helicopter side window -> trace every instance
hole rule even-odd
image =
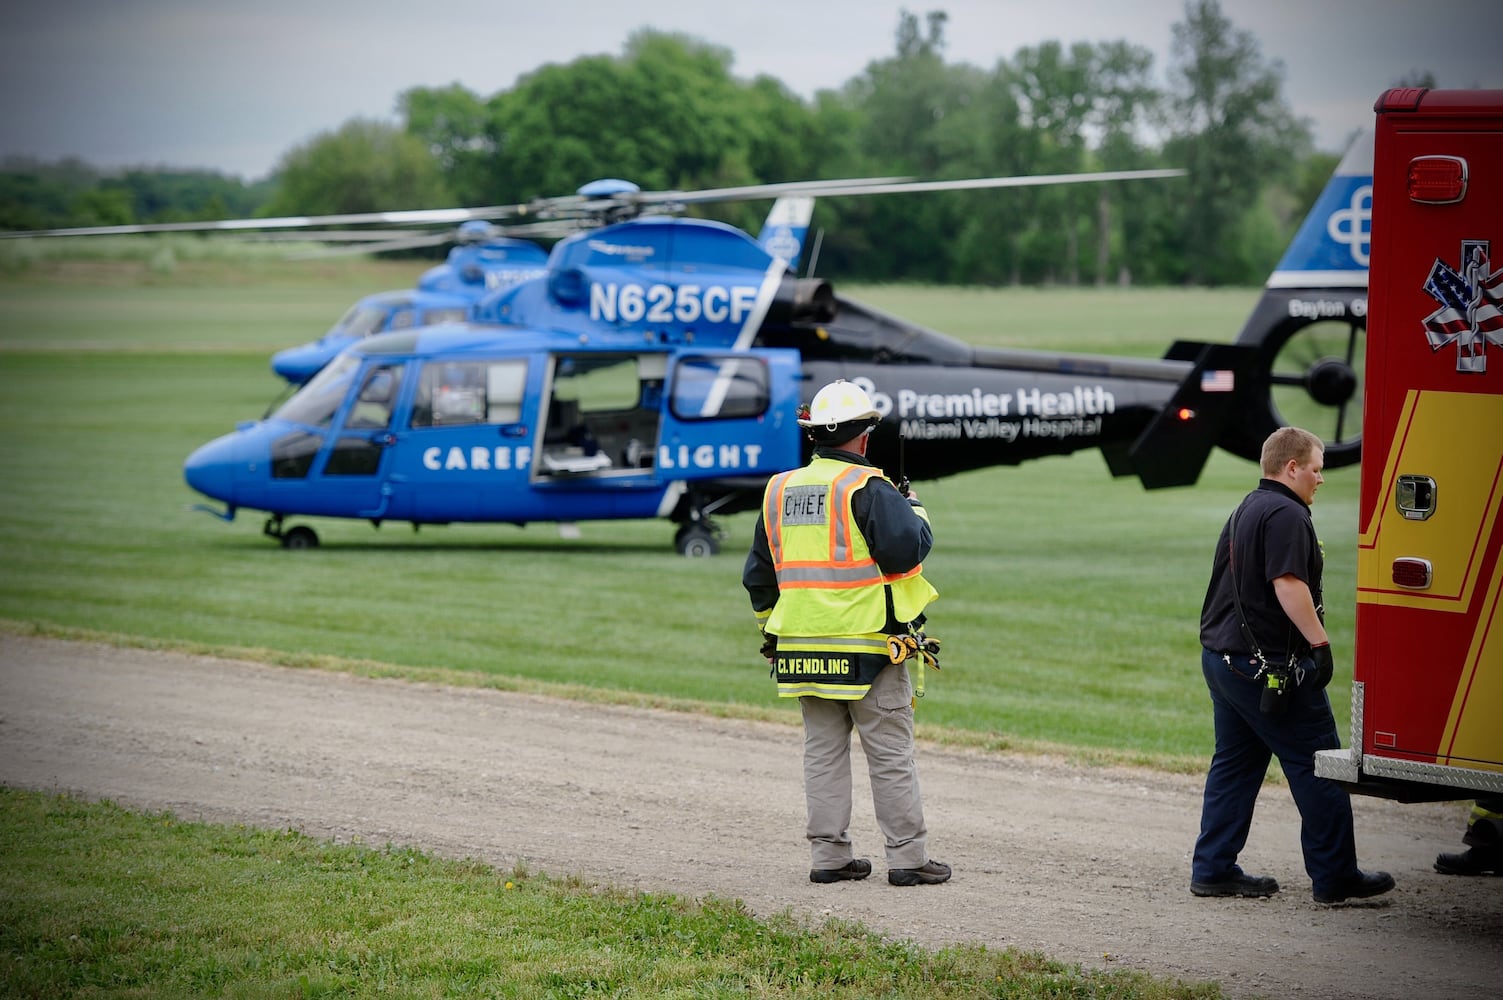
[[[273,418],[318,427],[327,427],[332,423],[333,417],[346,395],[361,360],[356,356],[341,355],[327,365],[273,414]]]
[[[432,362],[425,364],[421,374],[411,420],[412,427],[427,427],[514,423],[520,420],[527,365],[523,359],[485,362]]]
[[[417,316],[414,310],[408,306],[395,311],[392,315],[389,325],[389,329],[396,330],[409,328],[415,326]]]
[[[323,444],[323,436],[304,432],[293,432],[274,441],[271,447],[271,470],[273,479],[302,479],[306,477],[316,456]]]
[[[385,321],[386,313],[384,309],[357,304],[349,309],[336,326],[334,332],[358,338],[364,338],[380,330]]]
[[[740,419],[760,416],[769,408],[771,397],[770,373],[765,363],[759,358],[714,356],[697,356],[681,359],[677,365],[670,403],[672,414],[676,419],[688,421],[710,419]]]
[[[493,424],[515,423],[521,419],[521,407],[525,386],[527,368],[525,362],[494,363],[487,366],[487,405],[486,422]]]

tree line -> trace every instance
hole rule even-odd
[[[0,227],[11,229],[251,216],[301,215],[516,203],[570,192],[595,177],[625,177],[647,190],[692,189],[836,177],[905,176],[927,179],[1173,167],[1190,171],[1183,179],[820,200],[818,271],[851,280],[980,284],[1261,284],[1334,167],[1336,156],[1314,151],[1309,123],[1294,114],[1283,95],[1283,67],[1264,58],[1253,36],[1227,19],[1216,0],[1189,0],[1174,26],[1166,83],[1157,82],[1152,52],[1124,41],[1027,46],[988,70],[945,60],[945,12],[900,13],[892,52],[840,86],[805,101],[774,77],[736,78],[730,50],[679,34],[645,29],[630,36],[620,56],[590,56],[539,68],[489,97],[457,85],[411,88],[398,98],[399,124],[355,118],[286,152],[269,180],[252,184],[208,171],[96,171],[83,164],[4,164],[0,174]],[[756,231],[765,202],[694,211]]]

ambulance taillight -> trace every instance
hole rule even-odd
[[[1465,197],[1468,177],[1468,168],[1466,160],[1460,157],[1440,155],[1429,155],[1414,158],[1409,165],[1407,189],[1410,200],[1424,204],[1450,204],[1459,202]]]

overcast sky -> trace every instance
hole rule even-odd
[[[396,96],[409,87],[461,84],[483,97],[513,86],[518,76],[547,63],[566,63],[582,55],[620,54],[630,33],[643,27],[682,32],[733,51],[735,76],[774,75],[804,97],[846,82],[872,61],[892,55],[900,10],[946,10],[946,61],[989,69],[1021,48],[1048,40],[1097,42],[1124,39],[1154,51],[1157,79],[1164,84],[1173,22],[1184,20],[1183,0],[955,0],[909,3],[886,0],[662,0],[639,4],[598,0],[248,0],[15,0],[0,9],[0,156],[20,154],[52,160],[73,154],[97,166],[158,165],[216,169],[252,180],[268,175],[288,150],[357,116],[395,121]],[[1413,71],[1430,71],[1443,87],[1503,87],[1503,5],[1484,0],[1221,0],[1226,16],[1258,39],[1264,58],[1284,63],[1287,99],[1297,114],[1312,120],[1318,145],[1337,152],[1354,130],[1371,122],[1371,104],[1384,89]]]

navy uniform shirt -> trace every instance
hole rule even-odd
[[[1256,643],[1270,662],[1285,663],[1291,653],[1304,656],[1310,646],[1279,604],[1272,580],[1290,573],[1307,583],[1320,613],[1323,561],[1308,505],[1284,484],[1265,478],[1243,501],[1236,514],[1236,537],[1231,539],[1231,518],[1218,539],[1211,576],[1201,614],[1201,640],[1203,647],[1217,652],[1250,653],[1254,652],[1243,629],[1232,591],[1232,562],[1235,568],[1242,606]]]

